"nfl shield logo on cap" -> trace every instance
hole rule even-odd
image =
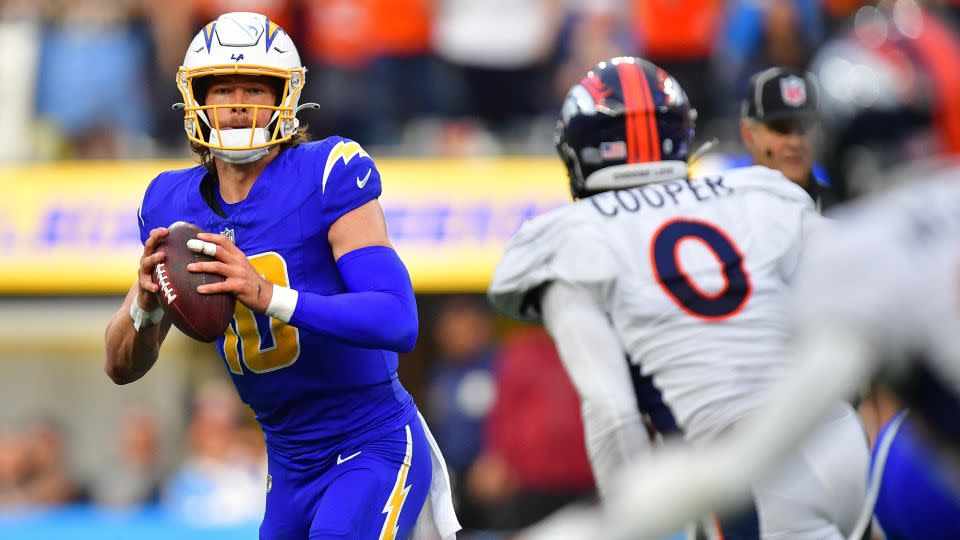
[[[807,101],[805,81],[799,77],[791,75],[780,79],[780,85],[781,95],[785,104],[794,107],[802,107]]]

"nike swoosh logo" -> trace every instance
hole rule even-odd
[[[357,184],[358,188],[362,189],[367,183],[370,177],[370,175],[372,171],[372,169],[368,169],[368,171],[362,181],[361,181],[359,177],[357,177]]]
[[[361,453],[361,451],[357,451],[357,452],[344,458],[341,458],[341,455],[338,454],[337,462],[337,466],[357,456]]]

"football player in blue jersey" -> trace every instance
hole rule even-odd
[[[209,232],[190,242],[191,248],[213,254],[217,261],[191,264],[190,271],[221,273],[227,280],[198,288],[200,294],[231,293],[238,299],[234,319],[216,345],[243,400],[253,409],[265,435],[269,472],[266,484],[266,512],[260,530],[261,540],[408,538],[429,495],[439,536],[449,539],[460,528],[453,513],[443,459],[413,401],[397,378],[398,353],[412,350],[419,330],[415,300],[408,272],[390,243],[379,199],[382,184],[375,163],[359,144],[336,136],[308,143],[298,121],[299,99],[306,76],[294,43],[279,26],[256,13],[227,13],[204,27],[191,42],[176,81],[183,96],[184,126],[192,147],[201,157],[201,166],[162,173],[148,186],[138,214],[144,248],[137,279],[106,331],[106,372],[117,385],[140,379],[152,367],[171,324],[159,308],[150,272],[166,255],[155,248],[174,221],[189,221]]]

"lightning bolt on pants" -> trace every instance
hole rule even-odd
[[[260,529],[260,540],[331,540],[335,539],[406,540],[410,535],[429,492],[432,471],[429,445],[420,422],[415,419],[404,427],[376,439],[345,446],[325,470],[294,471],[271,466],[271,489],[267,496],[266,514]]]

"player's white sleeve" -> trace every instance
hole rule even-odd
[[[648,454],[650,443],[639,412],[629,370],[628,361],[613,327],[597,299],[597,293],[586,286],[554,280],[542,294],[541,305],[543,322],[555,342],[562,361],[581,399],[581,408],[587,448],[594,474],[601,496],[606,497],[626,464]]]
[[[538,217],[524,224],[509,241],[504,254],[496,267],[488,292],[491,303],[502,313],[510,317],[531,322],[540,322],[541,318],[536,305],[529,304],[530,294],[543,285],[560,280],[573,283],[594,284],[610,284],[616,279],[617,269],[614,256],[609,252],[602,232],[589,222],[571,205]]]
[[[614,539],[661,538],[691,519],[713,511],[729,509],[749,497],[751,483],[756,481],[799,445],[837,405],[839,401],[847,397],[871,371],[875,352],[859,328],[830,321],[802,333],[796,345],[794,362],[799,368],[774,389],[767,406],[730,438],[704,448],[672,447],[633,465],[621,475],[608,503],[610,530],[593,536]]]

